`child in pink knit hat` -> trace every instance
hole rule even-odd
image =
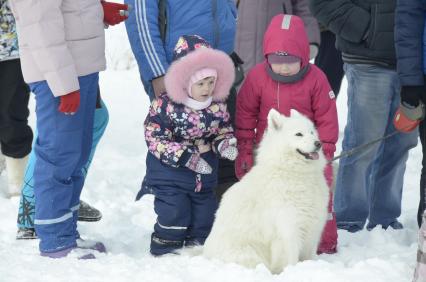
[[[157,219],[151,239],[151,246],[150,250],[153,255],[161,255],[174,252],[185,245],[203,244],[211,229],[217,207],[217,202],[213,189],[217,185],[218,157],[233,160],[237,157],[236,141],[230,121],[230,116],[224,102],[227,97],[234,80],[234,66],[229,56],[221,51],[211,49],[207,42],[199,36],[193,35],[189,36],[185,35],[179,39],[174,51],[174,60],[165,77],[166,92],[152,102],[145,124],[145,137],[149,151],[147,155],[147,170],[143,186],[138,196],[140,198],[144,194],[147,186],[155,195],[154,207],[157,214]]]

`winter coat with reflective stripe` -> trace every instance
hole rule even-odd
[[[253,145],[260,142],[267,126],[267,117],[270,109],[274,108],[286,116],[290,116],[290,110],[294,109],[312,120],[318,131],[320,140],[323,144],[323,150],[327,158],[332,157],[335,151],[335,147],[338,137],[338,125],[337,112],[334,95],[324,73],[313,64],[302,79],[293,83],[282,83],[272,80],[266,71],[267,63],[266,61],[255,66],[248,74],[237,96],[236,125],[236,136],[238,140],[239,154],[253,150]],[[265,34],[264,47],[264,54],[274,53],[280,50],[302,58],[302,68],[309,63],[309,46],[307,37],[301,19],[291,16],[290,26],[288,30],[281,29],[283,16],[277,16],[273,20]]]
[[[395,30],[397,65],[398,74],[402,85],[417,86],[424,85],[424,76],[426,72],[426,26],[425,22],[426,18],[426,0],[412,0],[410,1],[398,1],[397,5],[395,21],[396,21]]]
[[[262,44],[264,34],[272,18],[281,13],[296,15],[303,19],[310,43],[320,45],[320,36],[319,27],[317,21],[310,13],[308,5],[308,0],[240,0],[238,8],[238,19],[235,46],[235,50],[244,62],[243,66],[246,73],[255,65],[264,60]]]
[[[19,58],[18,43],[17,38],[15,21],[12,13],[8,5],[8,0],[0,0],[0,61],[10,60]]]
[[[236,9],[233,0],[166,0],[166,15],[167,21],[164,45],[160,35],[158,16],[159,11],[157,0],[125,0],[125,3],[130,4],[133,8],[130,12],[129,18],[126,22],[126,26],[132,49],[138,63],[141,76],[144,81],[150,81],[155,78],[165,74],[173,57],[173,51],[179,37],[183,35],[198,35],[204,38],[213,48],[221,50],[229,54],[233,52],[236,23]]]
[[[101,71],[106,69],[104,28],[103,21],[103,10],[99,0],[9,0],[16,20],[22,69],[24,78],[27,83],[46,80],[54,96],[61,96],[79,89],[78,77]]]

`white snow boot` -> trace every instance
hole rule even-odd
[[[6,168],[5,159],[4,155],[0,152],[0,176],[5,169]]]
[[[16,196],[20,196],[21,192],[21,188],[23,183],[25,169],[28,161],[28,156],[21,158],[14,158],[6,156],[5,155],[8,183],[8,187],[7,196],[11,197]]]

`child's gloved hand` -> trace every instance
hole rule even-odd
[[[60,104],[58,110],[63,113],[68,114],[75,114],[77,111],[79,107],[80,103],[80,92],[81,91],[77,90],[62,96],[60,96]]]
[[[237,157],[235,163],[235,172],[238,179],[240,179],[252,168],[253,164],[253,156],[251,152],[240,152]]]
[[[218,149],[221,157],[224,158],[234,161],[237,157],[238,153],[238,150],[236,146],[237,145],[237,141],[236,138],[232,138],[230,139],[226,139],[220,142],[218,146]]]
[[[197,154],[192,154],[191,156],[185,165],[187,167],[195,172],[202,174],[208,174],[212,173],[212,167],[202,158]]]
[[[129,8],[127,4],[116,3],[104,1],[102,0],[101,3],[103,8],[104,14],[104,23],[108,25],[115,25],[120,23],[127,19],[129,14],[128,12]]]

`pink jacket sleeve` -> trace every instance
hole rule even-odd
[[[260,97],[253,81],[253,72],[250,72],[244,82],[237,96],[236,109],[235,121],[236,131],[236,137],[238,141],[239,146],[245,144],[243,149],[252,151],[256,136],[255,131],[257,126],[260,104]]]
[[[320,140],[323,144],[323,152],[328,160],[332,158],[336,149],[335,145],[338,139],[338,133],[339,129],[338,124],[338,120],[335,96],[331,88],[325,75],[318,68],[318,78],[314,87],[313,102],[314,122],[317,128]]]

